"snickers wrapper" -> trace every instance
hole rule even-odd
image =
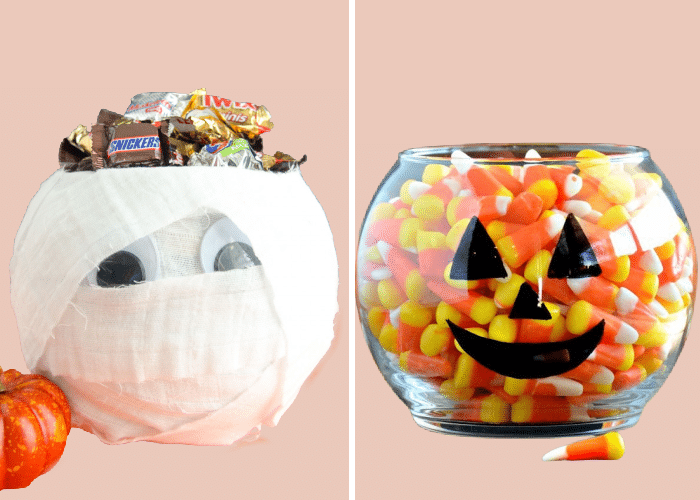
[[[161,145],[161,134],[159,128],[147,123],[128,123],[117,126],[115,130],[107,151],[107,162],[109,167],[144,166],[155,166],[163,164],[163,153]]]

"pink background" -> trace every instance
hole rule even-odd
[[[277,1],[257,5],[226,2],[200,4],[169,2],[155,8],[144,2],[91,3],[69,6],[20,2],[5,8],[5,27],[0,35],[3,48],[2,166],[0,248],[0,366],[26,370],[10,300],[8,271],[14,237],[28,204],[41,182],[57,169],[58,143],[79,124],[92,125],[101,107],[123,113],[134,94],[147,91],[187,92],[202,87],[217,96],[264,105],[270,110],[275,128],[264,136],[265,152],[283,151],[297,158],[307,153],[309,160],[301,169],[304,177],[326,212],[334,235],[340,266],[340,307],[332,347],[276,428],[264,428],[261,441],[239,447],[204,447],[143,443],[109,446],[79,428],[71,431],[63,457],[54,469],[25,489],[2,493],[3,498],[100,498],[311,498],[348,499],[349,438],[348,379],[348,216],[348,5],[301,0],[293,3]]]
[[[692,229],[700,230],[697,157],[700,72],[698,65],[697,8],[686,2],[589,1],[585,2],[418,2],[408,0],[400,3],[357,1],[356,98],[356,233],[375,190],[402,150],[422,146],[479,142],[612,142],[645,146],[673,185],[686,210]],[[568,499],[697,498],[697,450],[700,445],[698,374],[700,355],[700,326],[696,320],[678,364],[658,394],[650,402],[637,426],[622,432],[628,450],[619,462],[541,463],[541,455],[574,439],[501,440],[444,436],[420,429],[378,372],[356,322],[356,498],[563,498]]]
[[[700,445],[697,392],[698,326],[694,326],[676,368],[635,427],[623,432],[628,449],[622,461],[563,464],[541,464],[540,455],[571,440],[496,440],[448,437],[420,430],[377,371],[361,336],[354,309],[348,310],[348,233],[356,234],[372,194],[402,149],[420,146],[472,142],[574,141],[627,143],[647,147],[675,187],[694,229],[700,222],[695,153],[700,108],[696,24],[698,8],[677,0],[651,4],[627,1],[554,2],[400,2],[357,0],[356,13],[356,159],[355,226],[348,230],[348,8],[345,2],[270,1],[257,7],[213,1],[201,6],[171,1],[155,9],[142,2],[94,3],[71,7],[22,3],[5,8],[5,26],[0,36],[3,46],[3,117],[1,137],[4,155],[0,231],[0,334],[0,366],[25,370],[9,296],[9,265],[14,237],[30,198],[55,169],[58,144],[79,122],[89,126],[101,107],[123,112],[133,94],[146,91],[189,91],[202,86],[220,96],[263,104],[271,110],[275,127],[265,138],[265,150],[310,156],[302,173],[328,214],[340,262],[340,307],[334,344],[277,428],[263,430],[263,441],[240,447],[201,447],[139,443],[109,447],[82,430],[73,430],[59,465],[26,489],[1,493],[9,498],[36,498],[49,494],[85,498],[185,498],[218,494],[243,498],[348,498],[348,468],[355,466],[357,498],[528,497],[693,498],[695,490],[696,450]],[[356,355],[355,464],[348,460],[348,326],[352,321]]]

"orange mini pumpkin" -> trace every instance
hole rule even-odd
[[[62,455],[71,426],[71,417],[69,405],[66,397],[58,387],[45,377],[33,374],[23,374],[13,369],[4,371],[0,368],[0,447],[0,490],[26,487],[37,477],[51,469],[58,461]]]

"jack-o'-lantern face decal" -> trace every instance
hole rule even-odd
[[[553,342],[504,342],[479,336],[447,320],[448,325],[460,347],[476,361],[499,374],[518,379],[542,378],[561,374],[573,369],[588,358],[602,339],[605,324],[603,320],[575,339]],[[454,280],[476,280],[508,277],[508,271],[496,246],[481,222],[475,215],[470,220],[454,256],[449,277]],[[547,278],[573,280],[598,276],[602,273],[591,245],[574,215],[569,214],[563,223],[558,240],[547,270]],[[552,315],[542,300],[541,279],[536,292],[526,281],[521,285],[508,317],[514,320],[552,320]],[[551,222],[554,226],[560,225],[563,216],[557,214]]]

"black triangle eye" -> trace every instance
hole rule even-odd
[[[528,283],[523,283],[520,288],[508,318],[515,319],[524,319],[547,320],[552,319],[551,314],[545,305],[539,299],[537,294]]]
[[[470,221],[460,242],[454,257],[450,274],[450,278],[456,280],[475,280],[495,278],[504,278],[508,276],[506,269],[493,241],[478,217],[474,216]]]
[[[602,271],[598,263],[594,252],[580,225],[573,214],[568,214],[558,242],[553,252],[547,274],[548,278],[577,278],[592,277],[600,275]]]

